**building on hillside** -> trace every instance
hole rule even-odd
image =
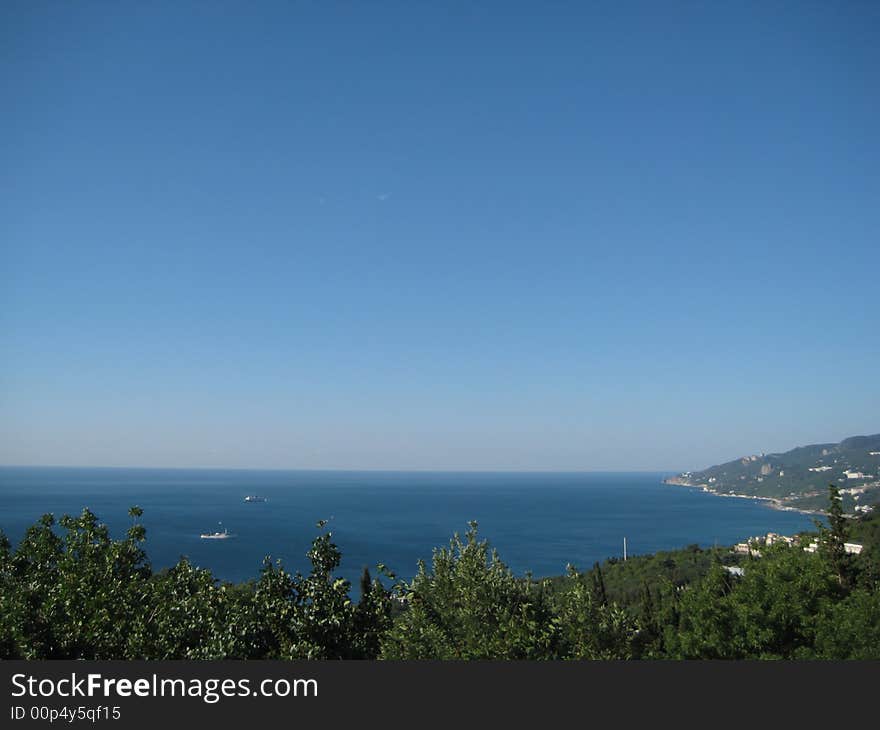
[[[844,543],[844,549],[847,554],[859,555],[863,549],[863,545],[855,543]],[[805,547],[805,551],[813,553],[817,551],[819,546],[817,540],[813,540],[810,544]]]
[[[769,545],[777,543],[784,543],[788,545],[793,545],[795,541],[795,538],[789,536],[781,535],[774,533],[768,533],[764,539],[765,543]]]

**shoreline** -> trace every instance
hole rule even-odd
[[[670,477],[662,480],[662,484],[672,486],[678,486],[699,489],[714,496],[724,498],[730,498],[749,499],[764,502],[770,508],[780,511],[795,512],[807,515],[827,516],[827,512],[823,510],[796,508],[785,504],[782,499],[771,497],[734,493],[722,494],[717,492],[704,483],[695,484],[679,477]]]

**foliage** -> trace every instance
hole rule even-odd
[[[476,523],[472,522],[463,540],[457,533],[448,546],[434,551],[431,572],[422,561],[412,583],[399,586],[399,597],[408,604],[408,610],[401,614],[383,642],[382,657],[393,659],[537,659],[553,657],[558,637],[549,600],[541,586],[516,578],[493,550],[490,554],[487,542],[478,540]]]
[[[29,530],[14,552],[5,536],[0,537],[0,658],[62,659],[373,658],[378,654],[378,634],[388,627],[390,600],[379,582],[358,607],[351,604],[348,583],[332,575],[342,558],[329,533],[317,536],[308,555],[313,570],[307,575],[292,575],[267,558],[258,581],[239,585],[219,584],[209,571],[196,567],[184,558],[170,570],[153,573],[140,544],[146,539],[139,508],[131,508],[134,523],[123,540],[112,540],[107,529],[89,509],[76,518],[65,516],[56,524],[53,515],[45,515]]]
[[[635,655],[639,626],[626,612],[615,604],[609,604],[605,595],[601,572],[597,565],[591,576],[580,574],[573,568],[569,569],[565,587],[557,599],[558,611],[557,624],[561,633],[560,657],[568,659],[630,659]]]
[[[0,532],[0,658],[53,659],[610,659],[648,658],[751,659],[880,659],[880,522],[875,515],[856,521],[843,518],[837,489],[829,488],[828,527],[820,525],[819,550],[808,552],[809,536],[798,545],[773,544],[746,558],[721,550],[687,549],[605,562],[582,574],[571,567],[566,576],[538,581],[515,576],[471,524],[463,537],[455,534],[447,547],[435,549],[430,568],[422,561],[414,580],[386,587],[382,580],[397,580],[381,563],[374,579],[365,568],[358,603],[351,601],[349,583],[336,576],[342,557],[323,521],[308,553],[311,569],[307,574],[291,573],[267,557],[258,579],[239,584],[221,583],[183,557],[173,568],[154,573],[142,548],[146,537],[139,507],[131,510],[132,523],[122,539],[115,540],[89,509],[76,517],[44,515],[14,548]],[[855,557],[843,549],[849,535],[864,540],[865,550]],[[731,575],[732,562],[744,569],[742,575]]]
[[[680,654],[685,658],[761,659],[806,658],[812,655],[817,620],[828,600],[838,599],[840,589],[831,566],[822,555],[783,545],[764,547],[761,558],[752,558],[746,565],[743,577],[739,578],[729,575],[717,564],[695,589],[684,592],[681,599]]]
[[[680,618],[677,653],[678,658],[696,658],[707,659],[738,658],[737,639],[729,598],[732,580],[725,572],[720,564],[714,563],[706,577],[690,590],[684,592],[680,604]]]
[[[840,602],[826,604],[823,608],[823,614],[817,622],[816,643],[816,653],[819,658],[828,659],[849,659],[866,660],[880,658],[880,592],[873,590],[857,589]]]
[[[3,644],[12,643],[11,655],[29,659],[58,658],[84,658],[105,659],[125,656],[127,637],[135,628],[145,604],[150,568],[140,544],[146,539],[143,527],[135,521],[123,540],[112,541],[105,525],[99,523],[96,516],[86,508],[79,517],[63,516],[58,525],[66,531],[63,538],[56,535],[54,516],[47,514],[28,530],[21,544],[11,555],[6,548],[3,560],[2,624],[4,633]],[[135,520],[142,514],[138,507],[129,512]]]
[[[828,490],[828,506],[827,516],[829,527],[824,527],[821,523],[816,522],[819,532],[819,545],[832,568],[841,586],[848,585],[852,577],[852,570],[850,556],[846,553],[845,546],[847,539],[847,521],[843,514],[842,504],[839,491],[834,484],[830,484]]]

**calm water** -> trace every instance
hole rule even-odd
[[[582,473],[574,474],[345,472],[27,468],[1,467],[0,472],[0,527],[14,543],[42,513],[77,513],[87,505],[120,537],[130,522],[126,510],[134,503],[144,508],[148,554],[155,568],[170,566],[183,554],[223,579],[236,581],[257,576],[264,555],[282,559],[288,569],[308,571],[305,555],[314,536],[316,520],[327,519],[343,555],[342,575],[355,583],[363,567],[382,561],[401,576],[412,576],[419,558],[430,559],[432,547],[446,544],[454,531],[465,532],[467,520],[478,520],[481,534],[497,547],[503,560],[518,574],[530,570],[537,576],[561,574],[569,561],[579,567],[622,553],[622,539],[626,535],[630,555],[691,545],[731,544],[748,536],[773,531],[789,534],[813,526],[810,516],[776,511],[751,500],[718,498],[692,489],[662,485],[660,473]],[[198,534],[215,530],[220,522],[238,537],[224,541],[202,541]],[[243,503],[243,496],[254,493],[269,498],[267,503]]]

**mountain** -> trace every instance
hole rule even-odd
[[[699,487],[721,496],[741,496],[772,499],[780,508],[811,510],[822,509],[827,503],[827,487],[830,482],[841,488],[845,511],[855,514],[871,511],[871,506],[880,503],[880,433],[870,436],[854,436],[837,443],[816,444],[798,447],[783,453],[749,455],[699,471],[685,472],[665,481],[670,484]]]

